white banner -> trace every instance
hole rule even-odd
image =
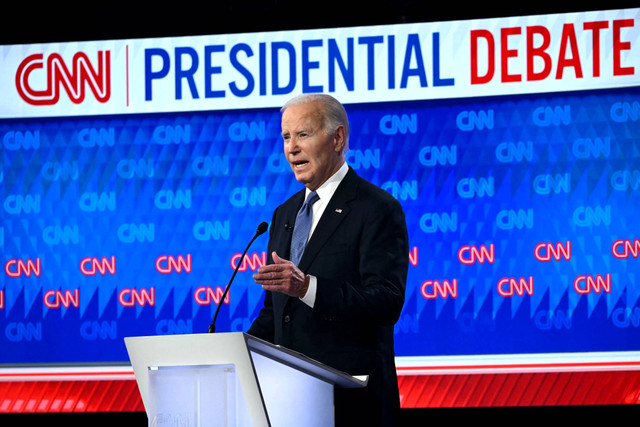
[[[432,23],[187,37],[0,46],[0,118],[103,115],[279,107],[293,95],[312,92],[332,93],[344,103],[383,102],[584,90],[633,86],[640,84],[640,9],[618,10]]]

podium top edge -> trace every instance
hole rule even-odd
[[[256,353],[327,382],[343,388],[356,388],[365,387],[368,383],[368,376],[354,376],[324,364],[292,349],[271,343],[243,332],[230,332],[228,333],[213,333],[145,336],[124,337],[125,343],[128,346],[141,341],[162,341],[167,345],[174,346],[189,341],[196,344],[201,340],[208,345],[216,345],[213,341],[220,340],[227,344],[231,341],[243,343],[249,353]]]
[[[365,387],[368,383],[368,376],[354,376],[317,361],[301,353],[283,346],[273,344],[251,335],[245,334],[247,345],[250,350],[267,357],[269,357],[282,363],[340,387],[347,388],[358,388]]]

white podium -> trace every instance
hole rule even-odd
[[[243,333],[219,333],[138,337],[125,338],[125,342],[148,418],[150,426],[187,426],[191,427],[226,426],[312,426],[325,427],[334,425],[333,387],[365,387],[368,378],[357,378],[322,364],[301,354]]]

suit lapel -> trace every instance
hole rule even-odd
[[[312,262],[315,257],[351,210],[349,202],[355,198],[357,183],[357,176],[351,168],[336,190],[333,196],[324,211],[306,247],[298,267],[304,272]]]

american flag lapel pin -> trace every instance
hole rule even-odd
[[[336,211],[335,212],[340,214],[342,213],[342,209],[338,208],[334,210]]]

